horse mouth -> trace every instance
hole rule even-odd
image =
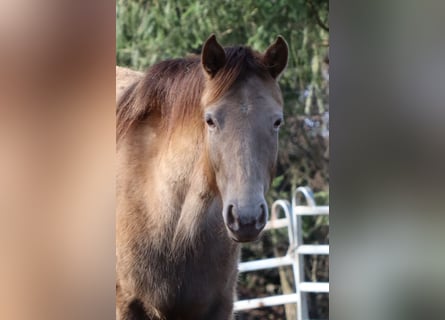
[[[237,243],[244,243],[255,242],[259,240],[259,237],[257,237],[253,239],[237,239],[233,237],[231,237],[232,240]]]
[[[235,242],[240,243],[242,243],[255,242],[260,240],[262,232],[254,233],[256,234],[251,233],[241,234],[235,235],[233,232],[229,231],[228,230],[230,238]]]

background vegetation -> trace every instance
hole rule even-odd
[[[167,58],[182,57],[190,53],[200,53],[202,44],[212,32],[216,34],[219,42],[224,45],[244,44],[263,52],[280,33],[287,41],[290,48],[289,65],[280,82],[285,100],[285,125],[280,132],[280,149],[277,174],[268,197],[269,203],[279,198],[290,199],[291,191],[298,186],[307,185],[313,189],[319,204],[327,204],[329,191],[329,106],[328,102],[329,88],[329,36],[328,17],[329,5],[327,0],[223,0],[219,1],[185,0],[116,0],[116,53],[117,65],[126,66],[140,71],[159,61]],[[277,269],[260,273],[242,275],[240,293],[241,298],[279,293],[283,290]],[[286,246],[287,234],[278,232],[264,237],[263,241],[247,246],[243,250],[243,260],[257,259],[263,256],[273,256]],[[315,243],[328,243],[328,219],[304,219],[305,241]],[[307,280],[328,281],[328,257],[307,257]],[[285,319],[284,308],[279,307],[271,309],[257,310],[240,314],[237,319]],[[328,318],[327,295],[310,295],[310,317],[315,318]]]

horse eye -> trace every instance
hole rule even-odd
[[[210,115],[206,115],[205,120],[207,124],[209,127],[210,128],[212,129],[216,127],[216,125],[211,116]]]
[[[282,125],[282,119],[280,118],[281,119],[277,119],[274,123],[274,128],[277,129]]]

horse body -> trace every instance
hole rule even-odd
[[[118,290],[129,291],[133,294],[126,298],[126,303],[135,299],[142,301],[150,318],[158,319],[156,315],[162,315],[166,319],[211,319],[208,313],[219,306],[222,300],[232,301],[233,285],[236,279],[236,259],[238,255],[238,246],[225,235],[224,223],[221,214],[222,206],[219,200],[212,197],[202,175],[192,175],[199,153],[199,143],[181,145],[177,142],[169,145],[161,143],[159,149],[153,150],[155,135],[150,138],[151,130],[150,126],[140,128],[139,141],[134,141],[131,150],[122,151],[123,163],[127,172],[132,169],[133,173],[127,175],[132,178],[117,187],[122,188],[118,194],[118,224],[120,230],[117,234],[118,270]],[[196,219],[196,238],[178,240],[174,246],[173,241],[180,220]],[[232,306],[226,305],[228,315]],[[232,271],[221,274],[221,269]],[[199,220],[200,215],[209,218]],[[145,190],[141,199],[140,190]],[[213,230],[210,233],[203,230]],[[226,258],[221,261],[221,255]]]
[[[117,66],[116,67],[116,97],[117,97],[121,96],[123,91],[130,85],[134,82],[142,78],[144,73],[125,68]]]
[[[118,104],[118,148],[116,252],[117,256],[117,319],[165,319],[170,320],[231,319],[235,290],[240,242],[255,240],[264,226],[267,213],[263,198],[273,173],[276,149],[272,124],[281,110],[281,96],[275,80],[287,63],[287,44],[280,38],[262,56],[242,47],[224,50],[212,36],[204,46],[202,57],[163,62],[150,69],[144,78],[135,82],[123,95]],[[278,74],[273,73],[274,66],[266,59],[278,59],[271,50],[277,51],[280,64]],[[239,69],[253,61],[264,67],[260,71]],[[266,154],[264,161],[249,159],[253,152]],[[257,122],[272,121],[268,130],[263,130]],[[232,66],[237,53],[244,60]]]

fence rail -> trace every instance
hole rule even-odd
[[[257,308],[288,304],[296,304],[297,310],[297,320],[304,320],[308,319],[306,293],[329,293],[329,283],[317,282],[304,282],[304,262],[303,255],[329,255],[329,245],[303,244],[301,216],[306,216],[329,215],[329,206],[316,206],[311,190],[306,187],[298,187],[293,194],[291,203],[286,200],[278,200],[273,203],[271,210],[271,218],[265,228],[267,230],[283,228],[288,227],[289,246],[286,256],[239,263],[239,272],[252,272],[260,270],[285,266],[292,266],[294,281],[294,293],[237,301],[234,306],[235,311],[247,310]],[[299,198],[300,194],[303,197],[307,205],[301,205]],[[278,218],[280,212],[284,212],[284,218]]]

